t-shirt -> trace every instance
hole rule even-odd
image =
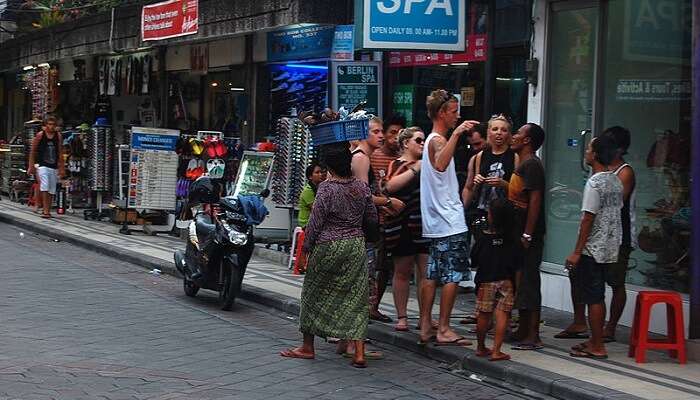
[[[593,225],[583,250],[582,254],[593,257],[597,263],[612,263],[617,262],[619,248],[622,242],[622,233],[621,210],[623,206],[623,186],[619,178],[613,172],[599,172],[590,177],[586,183],[583,194],[582,211],[595,214]]]
[[[479,283],[494,282],[503,280],[512,279],[518,266],[518,252],[513,242],[506,239],[503,235],[483,232],[472,249],[471,256],[472,268],[476,268],[477,272],[475,278],[475,283]]]
[[[298,207],[299,205],[298,223],[300,227],[305,227],[308,223],[315,198],[315,193],[308,182],[304,187],[300,195],[299,202]]]
[[[545,224],[544,202],[545,182],[545,172],[541,161],[538,157],[535,156],[521,163],[509,180],[508,199],[514,204],[516,211],[516,227],[518,235],[522,234],[526,225],[529,200],[529,193],[532,191],[540,191],[542,194],[542,199],[539,216],[532,234],[537,237],[543,237],[546,231]]]
[[[515,154],[510,148],[500,154],[495,154],[488,148],[481,153],[479,164],[479,173],[485,178],[490,178],[497,177],[509,182],[515,167]],[[493,187],[484,183],[479,186],[477,197],[477,207],[482,210],[486,211],[491,200],[498,198],[503,198],[507,197],[506,190],[500,187]],[[477,163],[475,158],[475,168]]]

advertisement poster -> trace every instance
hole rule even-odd
[[[484,4],[472,3],[470,8],[469,19],[469,31],[466,35],[466,47],[465,51],[457,53],[421,52],[394,51],[389,53],[389,67],[423,66],[456,63],[479,62],[487,60],[488,51],[487,18],[487,12]]]
[[[366,110],[370,113],[376,115],[382,115],[382,102],[380,89],[382,85],[381,64],[378,62],[352,62],[348,63],[333,63],[333,104],[336,109],[343,107],[350,110],[363,101],[367,101]]]
[[[319,58],[325,58],[329,57],[335,36],[335,27],[323,25],[313,25],[281,30],[267,33],[267,41],[268,61],[272,62],[296,60]]]
[[[414,94],[414,90],[415,86],[411,84],[404,84],[402,85],[396,85],[394,89],[392,108],[395,113],[403,114],[406,119],[407,126],[413,126]]]
[[[336,61],[352,61],[354,58],[354,34],[353,36],[354,25],[336,25],[331,55],[331,60]]]
[[[362,48],[369,49],[428,49],[440,51],[465,51],[465,33],[466,0],[396,1],[366,0],[356,2],[358,9],[355,14],[361,20],[357,25]]]
[[[131,142],[131,163],[129,177],[128,208],[158,210],[174,210],[176,205],[176,191],[178,160],[178,156],[175,150],[176,144],[181,132],[177,130],[137,127],[133,127]]]
[[[198,33],[198,0],[172,0],[145,6],[142,9],[142,41],[159,40],[194,34]]]

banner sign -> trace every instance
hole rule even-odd
[[[133,127],[131,142],[131,163],[129,177],[128,208],[159,210],[174,210],[176,205],[176,193],[178,158],[175,148],[180,135],[178,130],[137,127]]]
[[[366,110],[370,113],[376,115],[382,115],[382,104],[381,91],[382,83],[381,63],[377,62],[349,62],[347,63],[334,63],[332,80],[333,82],[333,104],[336,109],[343,107],[350,110],[363,101],[367,101]]]
[[[142,7],[142,25],[142,41],[159,40],[194,34],[198,33],[198,0],[171,0]]]
[[[267,33],[268,53],[268,62],[299,60],[319,58],[328,58],[331,52],[331,49],[335,35],[335,27],[323,25],[312,25],[296,28],[286,29]]]
[[[336,61],[352,61],[354,58],[354,34],[353,36],[354,25],[339,25],[335,27],[335,31],[331,54],[331,60]]]
[[[466,0],[364,0],[356,2],[357,7],[355,15],[360,21],[356,24],[357,37],[361,39],[361,47],[367,49],[409,49],[445,51],[464,51],[466,33],[465,28]]]
[[[469,31],[466,36],[466,51],[455,53],[419,52],[389,52],[389,67],[423,66],[456,63],[477,62],[486,61],[488,53],[488,41],[486,12],[480,3],[472,3],[470,12]]]

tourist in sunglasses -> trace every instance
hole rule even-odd
[[[425,281],[426,269],[428,258],[428,246],[429,240],[422,237],[422,231],[420,201],[420,180],[421,160],[424,148],[425,134],[419,127],[410,127],[400,131],[398,141],[402,150],[401,156],[389,164],[387,182],[385,188],[388,194],[396,197],[407,205],[397,217],[387,217],[385,221],[385,248],[387,255],[393,259],[394,267],[394,273],[392,286],[398,321],[394,328],[398,331],[408,331],[407,307],[410,290],[410,281],[415,265],[416,269],[417,292],[419,295]]]

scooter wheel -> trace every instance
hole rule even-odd
[[[186,278],[184,278],[183,281],[183,286],[185,294],[189,297],[195,297],[197,294],[200,288],[194,282],[190,281]]]

